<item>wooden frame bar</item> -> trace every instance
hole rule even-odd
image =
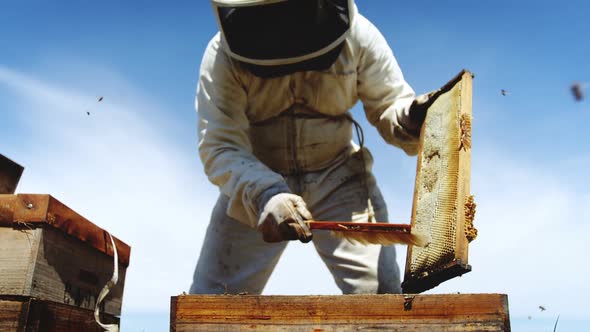
[[[394,330],[429,331],[510,331],[508,304],[507,296],[502,294],[446,294],[444,295],[352,295],[332,296],[281,296],[217,295],[184,295],[171,297],[171,331],[336,331]]]

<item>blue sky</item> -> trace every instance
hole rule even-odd
[[[205,180],[196,150],[196,115],[192,107],[200,60],[206,44],[217,29],[208,1],[178,1],[173,5],[157,1],[121,2],[116,1],[0,1],[0,152],[27,166],[19,192],[49,193],[133,246],[125,293],[123,323],[124,331],[157,331],[165,329],[170,296],[187,290],[217,190]],[[433,293],[508,293],[512,319],[522,319],[515,330],[550,329],[557,314],[564,329],[575,331],[574,322],[590,320],[587,302],[590,292],[586,240],[590,232],[590,179],[586,171],[590,156],[589,141],[590,101],[575,102],[568,88],[575,81],[586,82],[586,93],[590,95],[590,20],[590,3],[580,0],[560,4],[554,1],[421,1],[357,0],[358,9],[380,29],[392,47],[407,80],[419,94],[439,87],[465,67],[475,73],[473,104],[472,190],[479,206],[475,222],[481,233],[469,248],[473,272],[439,286]],[[409,221],[416,160],[384,144],[365,120],[359,104],[352,112],[361,122],[376,161],[375,171],[389,206],[391,221]],[[310,246],[294,243],[286,251],[266,290],[266,294],[338,294],[329,274]],[[398,247],[400,266],[404,266],[405,248]],[[149,322],[138,317],[161,317]],[[300,286],[288,281],[296,276]],[[502,97],[501,88],[510,92]]]

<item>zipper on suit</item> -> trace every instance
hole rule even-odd
[[[295,194],[300,195],[302,190],[301,177],[301,169],[298,163],[297,144],[297,127],[296,122],[297,118],[295,114],[295,110],[293,106],[287,112],[287,122],[286,131],[287,137],[289,158],[291,162],[289,175],[295,177],[295,189],[294,187]]]
[[[297,153],[297,127],[296,123],[297,117],[295,111],[296,102],[297,98],[295,91],[295,79],[292,75],[290,78],[289,86],[293,99],[294,103],[288,111],[287,122],[287,132],[289,145],[288,150],[289,150],[292,161],[291,175],[295,177],[295,186],[294,190],[296,195],[301,195],[302,188],[301,179],[301,170],[298,164]]]

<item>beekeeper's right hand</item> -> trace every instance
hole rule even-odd
[[[308,210],[304,201],[300,196],[289,193],[278,193],[273,196],[266,202],[258,220],[258,230],[262,233],[264,242],[278,242],[286,240],[295,240],[299,239],[301,242],[306,243],[312,240],[312,232],[304,221],[312,219],[311,213]]]

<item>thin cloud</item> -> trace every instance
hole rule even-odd
[[[590,232],[590,223],[579,221],[587,216],[585,209],[590,203],[588,195],[571,185],[567,174],[551,171],[528,161],[516,159],[500,152],[477,159],[472,171],[472,191],[475,195],[478,206],[474,225],[479,229],[479,236],[470,246],[469,260],[473,267],[472,272],[442,285],[436,289],[436,293],[452,292],[471,293],[508,293],[511,314],[525,317],[541,302],[561,312],[566,312],[573,317],[586,317],[584,299],[590,296],[590,290],[586,280],[590,270],[583,257],[586,250],[583,238]],[[577,169],[570,169],[574,174]]]
[[[148,111],[159,113],[158,109],[146,109],[147,96],[140,96],[144,102],[137,102],[133,100],[103,101],[102,110],[89,118],[84,112],[83,105],[96,96],[60,86],[4,67],[0,67],[0,88],[6,88],[16,102],[11,105],[0,105],[2,109],[10,109],[0,115],[1,126],[10,125],[12,130],[28,134],[17,137],[7,137],[2,143],[3,152],[27,166],[18,192],[49,193],[100,226],[110,231],[132,246],[131,264],[128,271],[124,298],[125,310],[168,310],[170,296],[188,289],[208,219],[208,211],[214,202],[217,192],[202,174],[196,155],[184,155],[166,135],[160,123],[149,122],[150,118],[144,116]]]

